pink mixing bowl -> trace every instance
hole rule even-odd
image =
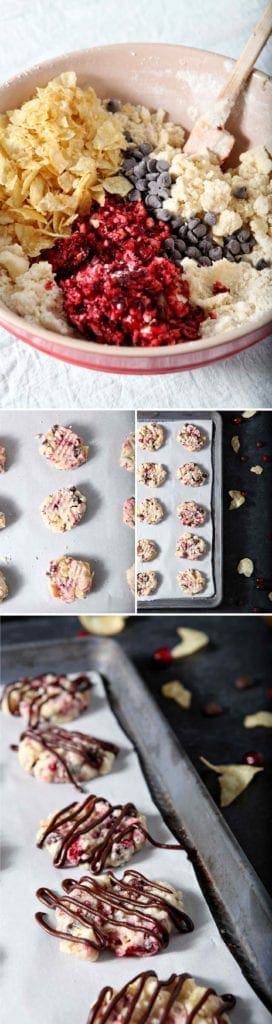
[[[74,70],[82,87],[92,84],[100,97],[112,96],[135,103],[142,103],[151,108],[161,107],[167,111],[173,121],[182,124],[189,132],[199,112],[203,112],[216,96],[233,63],[229,58],[202,50],[164,44],[136,43],[99,47],[65,55],[42,64],[14,78],[0,88],[0,112],[19,106],[33,95],[36,86],[44,86],[53,77],[67,70]],[[103,345],[70,336],[63,336],[30,323],[0,304],[0,325],[33,347],[62,360],[83,367],[111,372],[136,374],[174,372],[201,366],[232,355],[254,344],[267,336],[271,325],[268,314],[256,318],[253,325],[204,338],[170,347],[159,347],[155,349],[135,349]],[[235,136],[236,144],[231,156],[231,162],[234,166],[241,151],[261,143],[269,146],[271,130],[272,80],[255,70],[247,87],[228,122],[228,126]]]

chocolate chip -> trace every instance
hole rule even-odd
[[[136,184],[137,186],[137,190],[143,192],[147,191],[148,185],[148,184],[145,178],[137,178]]]
[[[140,147],[139,147],[142,153],[146,156],[148,156],[152,151],[153,146],[149,143],[146,142],[142,143]]]
[[[169,251],[170,252],[174,251],[176,243],[174,238],[172,237],[168,238],[167,238],[164,243],[164,248],[167,252]]]
[[[240,246],[239,241],[235,238],[230,238],[226,243],[227,248],[230,253],[235,256],[239,254],[240,252]]]
[[[245,186],[241,186],[233,190],[233,195],[238,198],[243,199],[244,199],[248,198],[248,194],[247,189]]]
[[[123,162],[122,169],[125,174],[129,172],[133,169],[134,169],[137,163],[135,157],[128,157],[130,158],[126,158]]]
[[[187,226],[184,222],[184,224],[182,224],[178,230],[178,236],[181,238],[186,238],[187,236]]]
[[[208,256],[200,256],[199,259],[199,265],[204,266],[211,266],[212,264],[212,260],[210,260]]]
[[[211,243],[210,239],[206,238],[204,238],[200,240],[199,244],[199,248],[201,252],[205,255],[207,255],[208,254],[211,247]]]
[[[241,243],[241,249],[244,254],[247,254],[251,252],[251,246],[249,242],[244,242],[246,243]]]
[[[220,703],[214,702],[210,701],[212,702],[207,702],[207,704],[203,706],[202,712],[205,716],[212,717],[216,717],[222,714],[224,709],[222,707]]]
[[[193,245],[195,245],[197,241],[196,237],[193,231],[189,230],[188,229],[187,236],[188,242],[189,242]]]
[[[134,173],[137,178],[142,178],[146,171],[146,162],[145,160],[141,160],[135,167]]]
[[[128,194],[128,199],[131,201],[137,201],[141,200],[141,192],[136,189],[132,189]]]
[[[118,112],[120,109],[121,104],[119,100],[112,98],[111,98],[106,102],[106,107],[107,111],[114,113]]]
[[[174,262],[175,266],[180,267],[181,265],[181,260],[180,255],[176,255],[178,256],[174,256]]]
[[[190,216],[188,220],[188,228],[191,230],[195,229],[193,228],[199,225],[200,221],[201,220],[197,217],[194,217]]]
[[[217,220],[217,216],[213,211],[209,211],[205,213],[204,218],[204,223],[210,226],[212,226],[216,224]]]
[[[131,142],[133,141],[131,133],[127,130],[124,131],[124,136],[126,140],[126,141]]]
[[[169,194],[168,190],[161,187],[159,187],[158,192],[159,197],[163,200],[165,200],[169,198]],[[170,213],[170,217],[171,219],[171,215]]]
[[[248,674],[244,674],[237,677],[234,682],[234,685],[236,689],[241,690],[250,688],[254,685],[254,681],[252,677]]]
[[[186,252],[186,254],[188,257],[189,258],[197,260],[199,259],[199,250],[194,246],[189,246]]]
[[[160,190],[158,183],[157,185],[157,180],[155,181],[149,181],[148,184],[148,188],[150,193],[153,194],[158,195],[158,194]]]
[[[170,174],[166,172],[161,172],[163,173],[160,173],[157,180],[158,180],[158,184],[164,188],[169,188],[171,185],[171,178]]]
[[[184,225],[185,223],[184,219],[180,216],[175,216],[177,217],[173,217],[171,221],[171,226],[173,229],[174,230],[178,229]]]
[[[233,257],[232,253],[227,250],[228,251],[224,252],[224,257],[230,262],[234,262],[236,261],[234,255]]]
[[[157,180],[158,174],[157,176],[157,172],[150,172],[146,174],[146,177],[148,181]]]
[[[157,195],[147,195],[145,198],[145,204],[148,208],[155,209],[160,207],[160,201]],[[174,240],[173,242],[173,247],[174,245]]]
[[[142,153],[140,149],[141,148],[137,148],[133,150],[133,154],[136,158],[137,160],[141,160],[142,158]]]
[[[249,229],[242,229],[238,232],[237,237],[240,243],[248,242],[251,236],[251,233]]]
[[[210,248],[209,253],[210,258],[212,261],[216,261],[222,258],[222,247],[220,246],[216,246],[218,247],[214,247]]]
[[[207,234],[207,226],[203,223],[200,222],[193,230],[194,235],[199,239],[204,238]]]
[[[156,162],[157,170],[160,172],[169,170],[169,162],[165,160],[161,159],[160,159]]]
[[[171,218],[171,212],[165,209],[161,209],[161,210],[156,211],[156,215],[157,219],[164,221],[169,221]]]
[[[155,158],[151,158],[147,160],[147,168],[148,172],[156,172],[157,168],[157,162]]]
[[[260,271],[270,266],[270,261],[268,261],[262,258],[260,258],[257,263],[256,262],[255,269],[258,271]]]
[[[180,239],[176,241],[176,248],[179,252],[183,254],[185,252],[186,248],[186,243],[184,240]]]

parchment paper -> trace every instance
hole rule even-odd
[[[119,467],[120,448],[124,437],[134,429],[134,413],[129,411],[117,412],[74,412],[63,410],[39,412],[22,411],[16,414],[5,411],[0,412],[0,442],[7,447],[7,470],[0,478],[0,511],[6,511],[7,527],[0,532],[0,566],[9,584],[9,596],[2,607],[8,613],[51,613],[64,614],[73,611],[80,613],[130,612],[134,610],[134,599],[129,590],[126,579],[126,570],[134,561],[134,531],[122,523],[122,501],[134,493],[134,475]],[[71,554],[90,561],[95,571],[93,590],[86,598],[68,605],[51,597],[48,590],[46,573],[50,560],[65,554]],[[70,471],[58,470],[39,454],[39,442],[35,435],[46,431],[54,423],[71,425],[90,446],[88,460],[85,465]],[[40,516],[39,507],[48,494],[60,488],[77,486],[87,496],[87,512],[80,525],[67,533],[56,533],[46,527]]]
[[[143,462],[155,462],[163,464],[167,469],[167,477],[163,486],[152,488],[137,481],[137,505],[145,498],[156,496],[161,502],[166,512],[161,522],[152,526],[137,520],[137,539],[148,538],[157,542],[159,549],[158,557],[150,563],[138,563],[137,570],[152,569],[158,574],[158,587],[155,594],[149,596],[149,601],[157,597],[166,601],[170,598],[186,598],[190,604],[195,596],[184,594],[178,584],[176,577],[179,571],[191,568],[200,570],[205,576],[206,586],[199,596],[212,597],[214,593],[213,554],[213,520],[211,508],[212,502],[213,471],[212,458],[212,442],[213,422],[207,418],[203,420],[196,417],[183,418],[177,413],[176,418],[163,420],[161,414],[159,420],[165,431],[165,442],[159,450],[154,452],[144,451],[137,445],[137,467]],[[176,541],[185,532],[193,533],[203,538],[207,543],[207,550],[203,557],[194,561],[175,557]],[[177,433],[186,421],[192,422],[201,429],[208,439],[201,451],[191,453],[176,441]],[[184,527],[177,516],[177,507],[181,502],[193,500],[208,511],[206,520],[202,527]],[[195,462],[209,474],[204,484],[198,487],[185,486],[176,476],[178,467],[188,462]]]
[[[271,1017],[243,977],[241,971],[221,938],[200,890],[192,867],[183,851],[159,851],[146,844],[142,852],[133,857],[129,864],[153,879],[167,880],[184,891],[185,907],[194,920],[195,931],[188,935],[173,935],[167,950],[155,957],[114,959],[110,954],[103,954],[97,963],[88,963],[60,953],[57,940],[42,931],[33,916],[37,909],[44,909],[34,895],[38,886],[47,886],[60,892],[61,880],[67,877],[80,878],[85,872],[84,867],[68,870],[54,868],[48,853],[35,847],[35,836],[39,820],[53,810],[66,806],[77,798],[76,790],[70,785],[52,785],[39,782],[25,774],[19,766],[17,754],[9,750],[10,743],[16,743],[23,728],[23,720],[1,715],[1,724],[4,768],[3,799],[5,826],[3,861],[3,924],[2,949],[3,971],[2,997],[8,1019],[12,1024],[20,1018],[20,1024],[86,1024],[90,1004],[96,999],[101,988],[107,984],[119,988],[141,970],[154,969],[163,980],[174,972],[190,972],[203,983],[209,982],[221,992],[234,992],[238,1005],[229,1017],[233,1024],[269,1024]],[[94,672],[90,676],[95,683],[92,699],[92,710],[69,726],[116,742],[122,748],[113,773],[86,784],[86,791],[109,798],[113,803],[133,800],[147,816],[149,830],[158,841],[173,841],[150,796],[136,753],[118,724],[106,698],[102,681]],[[119,868],[116,873],[121,877],[124,870]]]

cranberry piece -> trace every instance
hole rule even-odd
[[[272,687],[270,687],[269,689],[268,687],[267,694],[269,699],[272,699]]]
[[[257,590],[265,590],[266,588],[266,584],[264,578],[260,576],[261,577],[256,577],[255,585]]]
[[[203,708],[202,712],[205,716],[210,717],[216,717],[222,714],[224,709],[222,707],[219,703],[210,701]]]
[[[153,655],[154,659],[154,660],[165,663],[166,664],[170,664],[172,661],[172,655],[171,651],[169,647],[161,647],[156,650]]]
[[[245,462],[249,461],[249,457],[244,455],[240,457],[240,460],[241,462]]]
[[[265,463],[270,463],[272,460],[271,456],[265,454],[261,456],[262,461]]]
[[[239,425],[242,421],[242,417],[240,416],[235,416],[232,421],[235,424]]]
[[[256,445],[257,448],[261,448],[265,447],[265,442],[264,442],[260,440],[260,441],[257,442]]]
[[[88,636],[89,636],[89,634],[86,630],[82,629],[80,629],[77,634],[78,639],[79,638],[82,638]]]
[[[254,681],[252,677],[249,675],[245,674],[237,677],[234,683],[234,685],[236,689],[241,690],[250,688],[254,685]]]
[[[48,280],[45,284],[44,286],[46,290],[50,291],[53,288],[54,282],[50,280]]]
[[[263,755],[259,752],[255,751],[251,751],[244,754],[242,760],[244,765],[245,764],[250,765],[255,767],[259,767],[263,766],[264,762],[264,760]]]
[[[219,281],[215,281],[212,290],[214,295],[221,293],[228,292],[230,292],[230,289],[224,285]]]

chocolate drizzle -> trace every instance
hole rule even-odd
[[[125,955],[152,955],[168,945],[170,930],[174,927],[180,932],[189,932],[193,930],[193,923],[183,910],[170,902],[173,892],[161,883],[150,881],[138,871],[126,871],[122,880],[117,879],[111,871],[107,873],[104,885],[86,875],[78,882],[71,879],[63,880],[62,887],[67,895],[58,897],[55,893],[46,888],[40,888],[37,892],[38,897],[48,908],[65,912],[72,921],[86,929],[92,929],[94,938],[74,935],[72,931],[64,932],[54,928],[47,922],[47,916],[39,911],[35,916],[38,923],[53,935],[71,942],[75,941],[94,950],[111,949],[118,954],[122,940],[118,936],[118,932],[124,928],[136,936],[128,947]],[[168,922],[160,920],[155,915],[159,912],[167,916]]]
[[[65,676],[59,676],[52,673],[48,673],[32,678],[26,677],[5,686],[1,701],[2,707],[6,702],[8,712],[13,715],[20,716],[21,712],[21,702],[26,702],[28,713],[28,724],[33,728],[37,727],[42,718],[42,710],[47,703],[55,698],[60,697],[62,693],[69,693],[78,706],[77,712],[78,714],[85,709],[86,703],[80,695],[89,690],[92,684],[86,675],[80,675],[72,680]],[[15,699],[15,708],[13,705]]]
[[[83,792],[83,788],[77,780],[73,763],[69,766],[69,754],[71,753],[79,756],[80,766],[86,765],[98,771],[103,762],[103,752],[109,752],[116,756],[120,749],[113,743],[99,739],[77,731],[70,731],[57,727],[45,727],[39,729],[27,729],[20,735],[20,742],[26,738],[40,744],[43,749],[49,751],[62,765],[66,774],[67,778],[77,789]]]
[[[173,1008],[177,1012],[180,1007],[183,1024],[193,1024],[200,1010],[208,1000],[210,996],[216,996],[214,989],[210,988],[205,989],[200,999],[191,1011],[187,1012],[182,997],[182,990],[185,983],[192,976],[186,973],[179,975],[173,974],[167,981],[161,982],[153,971],[146,971],[136,976],[118,992],[114,992],[111,987],[105,987],[101,992],[89,1015],[87,1024],[113,1024],[117,1019],[124,1024],[152,1024],[151,1010],[155,1010],[155,1018],[162,1024],[169,1024],[173,1018],[169,1015]],[[218,996],[218,1008],[212,1011],[210,1024],[226,1020],[224,1013],[235,1006],[235,999],[231,994]],[[159,1011],[160,999],[161,995],[165,995],[163,1011]],[[148,982],[154,980],[153,992],[148,992]],[[141,997],[143,997],[143,1004],[141,1008]],[[178,1021],[176,1014],[174,1019]]]
[[[54,815],[37,844],[39,848],[56,843],[57,847],[52,861],[56,867],[62,867],[73,864],[88,863],[91,870],[97,874],[108,864],[114,847],[116,856],[116,845],[126,848],[130,845],[133,853],[139,847],[138,836],[142,836],[154,846],[161,849],[184,850],[192,860],[195,853],[194,849],[186,845],[161,843],[155,840],[146,829],[139,813],[134,804],[130,803],[123,805],[111,805],[106,799],[90,795],[81,804],[73,803]],[[76,844],[80,844],[80,837],[90,835],[90,850],[80,852],[80,846],[76,851]]]

